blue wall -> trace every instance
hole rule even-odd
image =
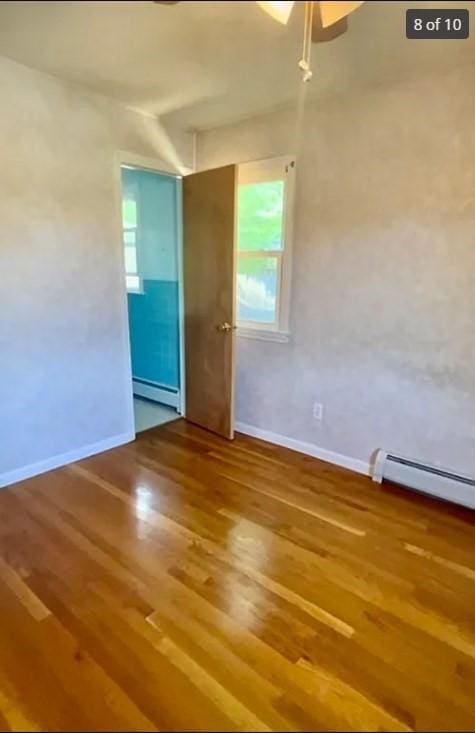
[[[172,177],[138,169],[122,168],[123,195],[134,198],[137,204],[137,249],[138,273],[142,280],[142,293],[128,293],[128,305],[133,377],[153,382],[170,388],[179,389],[179,331],[178,250],[177,209],[180,181]]]

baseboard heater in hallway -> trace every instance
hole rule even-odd
[[[178,410],[180,405],[180,397],[178,389],[159,384],[154,382],[136,377],[133,377],[133,391],[134,395],[156,401],[174,408]]]
[[[422,463],[380,450],[379,449],[373,471],[373,480],[380,483],[384,480],[391,481],[405,487],[442,499],[475,509],[475,479],[461,475],[427,464]]]

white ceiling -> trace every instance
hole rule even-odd
[[[127,105],[158,115],[162,115],[186,128],[200,129],[214,126],[255,114],[287,103],[296,97],[301,83],[297,65],[301,48],[303,8],[297,7],[287,28],[268,17],[253,1],[184,2],[173,6],[156,5],[152,2],[80,2],[0,2],[0,54],[36,68],[76,82]],[[346,35],[332,42],[313,46],[314,79],[309,83],[308,94],[317,97],[346,91],[475,62],[475,44],[473,38],[465,41],[410,41],[405,39],[405,8],[410,7],[447,7],[447,0],[440,2],[368,2],[350,17],[350,28]],[[461,2],[457,5],[475,10],[475,2]]]

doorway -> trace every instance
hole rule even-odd
[[[129,418],[137,433],[183,416],[188,421],[229,439],[233,438],[235,361],[235,214],[237,171],[236,165],[180,176],[158,168],[152,159],[119,151],[116,156],[121,208],[120,233],[124,254],[124,290],[124,317],[129,335],[130,367]]]
[[[125,269],[135,426],[136,433],[155,427],[177,418],[182,410],[182,386],[181,305],[181,178],[150,169],[122,163],[120,168],[122,204],[122,229]]]

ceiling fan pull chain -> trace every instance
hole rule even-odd
[[[311,57],[312,35],[313,12],[314,8],[314,2],[306,0],[305,5],[305,17],[304,26],[303,49],[302,59],[299,62],[299,67],[302,71],[302,80],[304,83],[310,81],[313,75],[310,65]]]

